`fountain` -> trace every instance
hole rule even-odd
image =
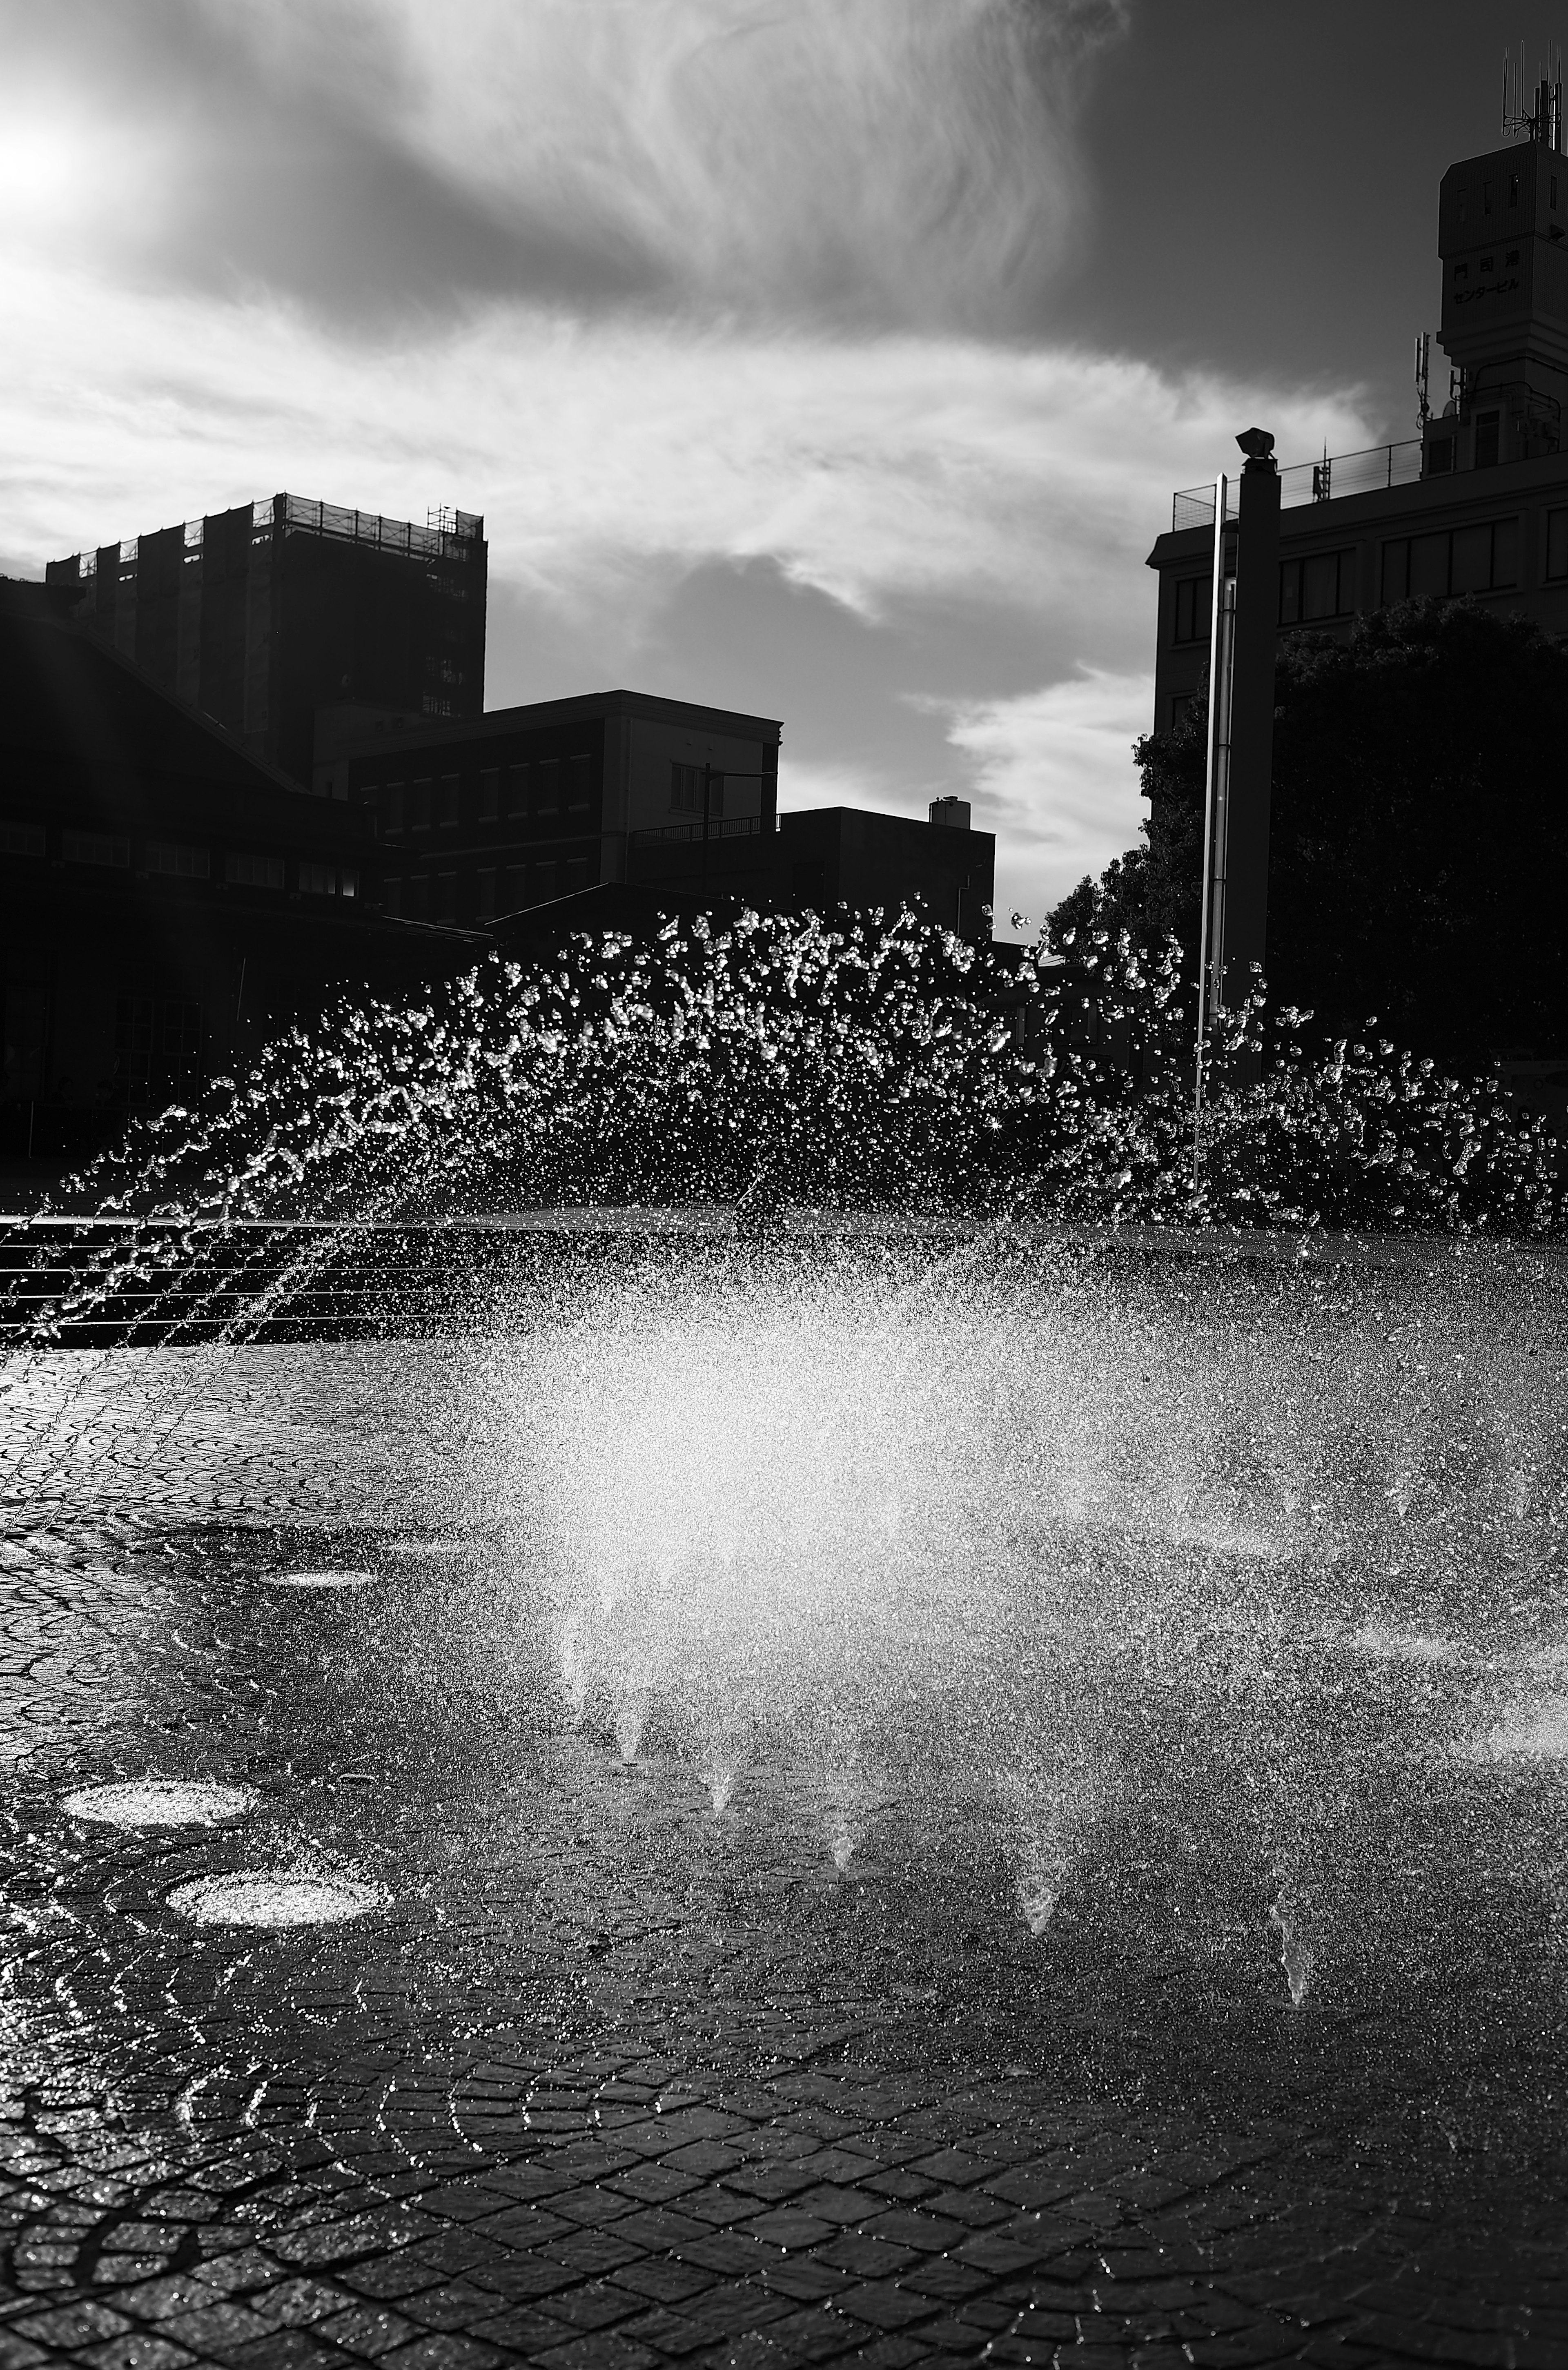
[[[484,2130],[486,2082],[512,2101],[497,2017],[580,2034],[595,2065],[703,2053],[755,2083],[822,2051],[872,2059],[917,2025],[925,2057],[1122,2096],[1239,2098],[1361,2028],[1396,2037],[1470,2000],[1539,2035],[1560,2013],[1568,1694],[1562,1435],[1568,1339],[1552,1150],[1484,1087],[1445,1081],[1372,1041],[1312,1051],[1298,1016],[1263,1087],[1216,1084],[1195,1189],[1172,971],[1101,944],[1002,1002],[974,950],[902,920],[885,930],[764,923],[575,947],[536,973],[495,965],[426,1007],[352,1011],[81,1182],[94,1218],[64,1258],[62,1213],[12,1238],[28,1293],[7,1364],[6,1550],[32,1690],[12,1707],[16,1865],[48,1862],[75,1939],[40,1918],[16,1993],[19,2031],[72,2034],[124,2087],[154,2078],[129,1997],[191,1998],[175,2054],[204,2099],[238,1988],[266,2058],[278,1998],[395,1997],[407,2049],[464,2072],[450,2132]],[[387,1339],[338,1338],[308,1316],[356,1242],[379,1270]],[[399,1325],[409,1230],[452,1252],[442,1324]],[[1090,991],[1114,1017],[1128,1061],[1111,1068],[1083,1018]],[[578,2109],[533,2101],[526,2146]]]

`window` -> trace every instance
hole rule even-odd
[[[569,894],[582,892],[588,885],[588,863],[586,857],[573,857],[566,861],[563,869],[563,892]]]
[[[432,919],[437,924],[455,926],[456,919],[456,874],[452,871],[444,871],[436,875]]]
[[[502,910],[511,912],[525,908],[528,902],[525,867],[515,865],[506,869],[504,887],[505,903]]]
[[[0,820],[0,853],[32,857],[42,858],[46,851],[45,827],[40,824]]]
[[[128,1101],[141,1103],[190,1087],[201,1079],[202,1045],[202,1007],[198,1000],[133,994],[118,998],[116,1015],[116,1068]]]
[[[405,787],[402,780],[387,782],[383,794],[383,803],[386,832],[389,836],[401,836],[405,822]]]
[[[359,875],[357,869],[351,868],[344,868],[340,874],[340,895],[346,899],[356,899],[359,892]]]
[[[482,823],[493,823],[499,819],[499,768],[492,767],[480,770],[478,784],[478,819]]]
[[[1517,581],[1517,519],[1506,519],[1467,528],[1388,542],[1382,547],[1382,600],[1385,604],[1409,597],[1442,597],[1467,592],[1482,592],[1512,587]],[[1565,542],[1564,559],[1568,564],[1568,546]]]
[[[521,819],[526,815],[528,809],[528,766],[525,764],[513,764],[507,768],[508,798],[508,814],[514,819]]]
[[[147,873],[184,879],[206,879],[210,877],[210,852],[184,843],[147,842],[145,853]]]
[[[494,917],[496,911],[497,870],[493,868],[480,868],[477,872],[474,906],[476,920],[486,922]]]
[[[129,837],[68,829],[63,834],[63,855],[65,862],[129,869],[130,860]]]
[[[225,878],[231,884],[281,891],[284,888],[284,866],[281,857],[257,855],[240,851],[230,851],[225,859]]]
[[[402,897],[403,884],[400,877],[386,877],[383,885],[382,903],[384,912],[389,916],[400,917],[402,914]]]
[[[302,893],[330,896],[337,894],[336,868],[330,864],[310,859],[301,859],[298,868],[298,887]]]
[[[1455,594],[1491,590],[1493,530],[1488,523],[1455,531],[1453,535],[1450,559],[1449,590]]]
[[[1191,693],[1173,695],[1170,700],[1169,722],[1171,729],[1178,727],[1184,721],[1194,704],[1194,695]]]
[[[556,813],[559,801],[559,761],[552,758],[540,760],[535,767],[536,784],[536,812],[542,815]]]
[[[1546,577],[1551,580],[1568,578],[1568,509],[1559,508],[1549,512],[1547,520]]]
[[[590,804],[592,763],[589,754],[571,755],[566,762],[567,802],[571,811],[585,811]]]
[[[460,806],[460,777],[454,773],[441,777],[439,797],[439,819],[442,828],[454,828],[458,824]]]
[[[409,824],[411,831],[420,832],[429,829],[431,823],[433,783],[430,777],[412,780],[409,787]]]
[[[1283,626],[1317,621],[1353,613],[1355,605],[1355,551],[1350,549],[1318,554],[1282,562],[1280,571],[1279,623]]]
[[[428,881],[421,873],[408,877],[404,888],[404,918],[421,922],[426,919],[428,903]]]
[[[535,873],[535,902],[544,902],[553,898],[557,894],[556,879],[557,867],[553,860],[545,860],[537,865]]]
[[[1474,467],[1479,468],[1498,465],[1499,455],[1500,413],[1491,412],[1478,416],[1475,428]]]
[[[1211,578],[1206,576],[1178,581],[1175,589],[1173,640],[1178,644],[1206,639],[1211,624]]]
[[[1455,464],[1455,441],[1452,435],[1433,438],[1426,448],[1426,472],[1429,476],[1452,473]]]
[[[675,763],[672,765],[671,807],[677,811],[701,815],[704,808],[704,766]]]

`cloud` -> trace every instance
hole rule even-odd
[[[396,0],[256,0],[238,26],[271,85],[308,90],[352,121],[373,121],[525,236],[581,239],[641,270],[654,290],[730,311],[824,315],[891,323],[1017,325],[1059,257],[1079,209],[1070,130],[1093,56],[1126,28],[1126,0],[466,0],[458,9]],[[225,0],[206,0],[208,22],[236,24]]]
[[[999,834],[997,913],[1003,936],[1010,912],[1020,907],[1037,929],[1045,914],[1086,872],[1098,873],[1115,856],[1135,844],[1145,811],[1130,749],[1136,737],[1149,729],[1153,675],[1082,666],[1073,676],[1030,693],[1003,700],[957,705],[951,711],[949,738],[972,765],[977,825]]]
[[[1258,394],[1196,380],[1175,385],[1140,364],[951,338],[834,338],[721,324],[673,338],[662,324],[499,304],[460,331],[363,348],[331,339],[306,316],[261,304],[213,307],[194,298],[138,293],[25,265],[0,268],[0,294],[13,343],[0,397],[10,543],[35,559],[283,487],[415,518],[441,499],[487,512],[497,570],[578,613],[644,611],[665,596],[674,573],[709,558],[774,558],[788,576],[870,617],[901,597],[961,591],[1025,607],[1073,654],[1117,664],[1146,639],[1152,586],[1141,561],[1169,514],[1170,488],[1204,476]],[[1268,407],[1285,449],[1309,446],[1329,408],[1283,400]],[[1342,402],[1336,423],[1353,443],[1360,423]]]
[[[1035,317],[1042,291],[1072,247],[1083,210],[1072,130],[1094,58],[1125,29],[1127,0],[140,0],[133,11],[104,0],[0,0],[8,75],[0,99],[0,150],[29,148],[23,191],[68,179],[52,228],[146,276],[236,293],[264,287],[329,310],[341,328],[454,308],[497,293],[805,320],[1015,331]]]

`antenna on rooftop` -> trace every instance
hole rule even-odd
[[[1429,385],[1430,364],[1430,333],[1423,332],[1416,335],[1414,355],[1414,379],[1418,396],[1418,414],[1420,429],[1424,434],[1430,420]]]
[[[1516,65],[1505,51],[1503,63],[1502,135],[1505,140],[1518,136],[1560,154],[1563,124],[1562,53],[1560,48],[1550,47],[1544,64],[1539,64],[1531,94],[1532,104],[1527,109],[1525,49],[1521,41]]]

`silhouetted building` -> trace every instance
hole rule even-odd
[[[971,829],[969,803],[950,797],[931,803],[928,821],[846,807],[800,811],[780,816],[776,878],[781,901],[824,911],[841,905],[894,910],[904,906],[975,943],[990,940],[996,836]]]
[[[336,732],[326,717],[317,787],[371,806],[378,820],[383,850],[383,902],[388,915],[469,926],[610,881],[765,901],[772,890],[779,724],[773,720],[618,690],[491,711],[454,728],[374,731]]]
[[[1568,635],[1568,458],[1562,431],[1568,398],[1568,157],[1562,153],[1562,88],[1540,86],[1532,113],[1516,121],[1521,139],[1452,167],[1441,181],[1438,231],[1443,282],[1440,341],[1451,363],[1448,394],[1437,411],[1428,409],[1428,344],[1417,343],[1423,431],[1406,443],[1283,469],[1278,630],[1347,633],[1352,617],[1410,597],[1470,594],[1490,607],[1524,613],[1559,639]],[[1147,563],[1160,574],[1154,725],[1167,729],[1190,701],[1209,651],[1215,496],[1211,485],[1175,495],[1171,531],[1159,537]]]
[[[487,569],[482,518],[460,512],[436,513],[427,527],[282,494],[48,565],[47,582],[75,591],[77,619],[163,686],[225,726],[248,753],[308,787],[313,782],[316,710],[340,701],[419,719],[478,717],[483,707]]]
[[[359,719],[324,715],[317,788],[373,805],[380,821],[385,910],[410,918],[473,927],[612,885],[638,893],[578,908],[584,917],[610,911],[685,911],[737,900],[756,906],[898,908],[905,903],[973,939],[989,938],[995,837],[970,830],[970,808],[955,798],[934,802],[929,822],[843,807],[778,814],[778,721],[619,690],[494,711],[455,730],[356,730]]]
[[[128,1111],[158,1107],[246,1056],[289,1019],[312,1019],[337,987],[393,994],[477,959],[481,941],[387,923],[379,912],[374,819],[362,808],[316,798],[238,746],[222,729],[154,684],[133,662],[69,622],[69,591],[6,584],[0,591],[0,932],[3,940],[4,1067],[0,1081],[0,1139],[8,1152],[77,1153],[116,1132]]]

